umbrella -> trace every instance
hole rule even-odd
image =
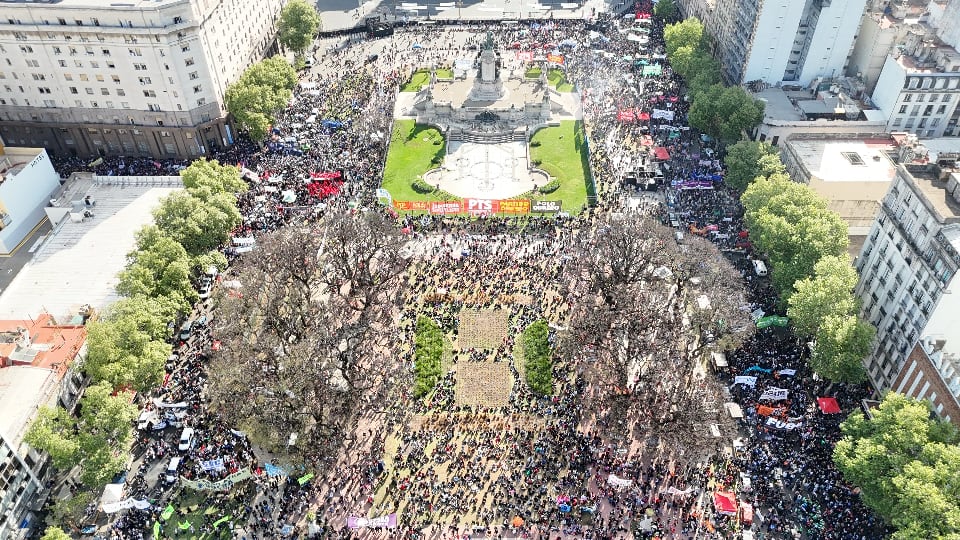
[[[414,43],[412,46],[412,49],[420,49],[424,48],[424,46],[418,43]]]
[[[511,521],[511,526],[517,528],[515,527],[520,527],[524,525],[524,520],[518,516],[515,516]]]

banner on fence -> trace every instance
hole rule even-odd
[[[555,54],[547,54],[546,58],[548,62],[557,64],[562,65],[564,64],[564,59],[563,55]]]
[[[395,528],[397,525],[397,516],[394,512],[390,514],[373,518],[367,518],[351,516],[347,518],[347,525],[349,529],[370,528]]]
[[[185,486],[198,491],[229,491],[235,484],[252,477],[249,467],[246,467],[218,481],[200,480],[193,480],[180,477],[181,483]]]
[[[532,201],[531,213],[553,213],[560,212],[562,207],[562,201],[542,200],[544,201]]]
[[[765,400],[779,401],[780,400],[787,399],[788,395],[788,390],[779,388],[772,387],[765,390],[758,399],[762,401]]]

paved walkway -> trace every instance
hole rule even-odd
[[[441,168],[429,171],[423,176],[426,182],[433,185],[439,185],[440,189],[457,196],[467,198],[504,199],[519,195],[533,190],[535,186],[542,186],[550,181],[544,174],[527,168],[526,153],[526,144],[522,142],[514,142],[494,144],[484,144],[457,142],[448,142],[449,152]]]

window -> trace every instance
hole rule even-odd
[[[927,105],[924,110],[924,116],[928,116],[933,113],[934,107],[933,105]]]
[[[102,55],[106,56],[110,56],[111,55],[111,51],[108,49],[102,49],[101,51]]]
[[[72,81],[73,79],[72,75],[68,73],[63,75],[66,81]]]
[[[194,80],[198,79],[198,72],[194,71],[196,72],[190,72],[189,74],[189,78],[190,80]]]
[[[184,52],[188,52],[190,49],[190,45],[188,44],[183,44],[181,47],[181,51]]]
[[[112,75],[111,77],[112,81],[119,84],[120,82],[120,77],[117,75]]]
[[[92,61],[91,64],[91,68],[99,69],[99,63],[95,61]]]
[[[85,82],[89,80],[88,75],[86,74],[80,74],[80,81]]]
[[[156,92],[152,90],[144,90],[143,93],[144,97],[156,97]]]
[[[115,63],[114,62],[108,61],[107,63],[106,61],[106,66],[111,69],[115,69],[116,67]]]
[[[139,77],[139,81],[141,85],[148,85],[152,83],[151,79],[148,77]]]
[[[125,96],[125,90],[121,88],[119,88],[116,90],[116,94],[119,96]]]
[[[127,102],[121,102],[121,107],[124,109],[129,109],[130,107],[129,103]],[[132,120],[131,118],[131,122],[132,124]]]
[[[919,94],[916,101],[917,103],[921,103],[925,101],[925,95],[921,94]]]
[[[194,93],[200,93],[202,90],[202,85],[195,85],[193,88]]]
[[[67,66],[67,64],[65,60],[59,60],[58,63],[60,67],[66,68]]]
[[[912,100],[912,94],[905,94],[903,98],[903,100],[905,103],[913,101]]]
[[[103,82],[104,80],[104,76],[99,74],[97,74],[96,76],[95,74],[95,79],[99,82]]]
[[[197,100],[197,104],[198,106],[202,106],[205,105],[205,98],[201,98]]]
[[[193,58],[189,58],[185,60],[185,65],[188,66],[193,66],[195,62]]]
[[[952,96],[949,94],[944,94],[942,97],[942,101],[943,103],[947,103],[951,101]]]
[[[935,102],[939,100],[939,94],[933,93],[929,95],[929,101],[931,102]]]
[[[946,110],[946,106],[944,105],[940,105],[937,109],[937,114],[945,114]]]
[[[58,17],[58,21],[60,25],[65,25],[67,24],[65,19],[61,17]]]
[[[899,114],[906,114],[907,112],[907,105],[902,105],[899,110]]]
[[[71,94],[78,94],[78,89],[75,87],[69,87],[69,90]]]
[[[56,46],[54,47],[53,48],[53,53],[57,55],[62,54],[61,48]]]
[[[26,62],[27,66],[39,68],[40,66],[38,61],[36,60],[27,60]]]
[[[88,95],[93,95],[94,93],[94,92],[93,88],[91,88],[87,87],[85,90]]]
[[[108,88],[101,88],[101,95],[108,96],[110,95],[110,92]]]
[[[130,56],[135,56],[137,57],[142,56],[142,52],[140,48],[130,48],[128,49]]]

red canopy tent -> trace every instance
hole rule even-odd
[[[746,524],[751,524],[753,521],[754,514],[752,505],[745,502],[741,502],[740,505],[742,521]]]
[[[637,119],[641,121],[649,121],[650,119],[650,114],[645,112],[642,112],[637,114]]]
[[[716,510],[718,513],[726,515],[736,515],[738,509],[735,495],[732,492],[718,491],[714,495],[714,502]]]
[[[664,161],[668,160],[670,157],[668,150],[664,147],[661,146],[654,148],[654,153],[655,157],[659,160]]]
[[[817,399],[818,405],[822,413],[827,414],[836,414],[841,412],[841,408],[835,398],[829,397],[821,397]]]
[[[618,120],[622,122],[634,122],[635,118],[633,109],[623,109],[618,112]]]

